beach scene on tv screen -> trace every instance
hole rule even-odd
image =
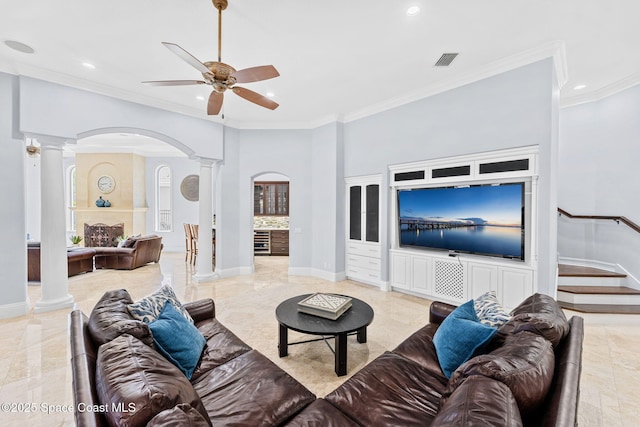
[[[462,187],[432,188],[398,191],[398,197],[400,242],[400,246],[413,246],[515,258],[522,258],[523,236],[522,212],[523,206],[523,183],[511,184]]]

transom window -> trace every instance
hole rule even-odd
[[[172,182],[171,169],[165,165],[161,165],[156,170],[156,202],[155,211],[156,215],[155,227],[156,231],[172,231],[172,193]]]

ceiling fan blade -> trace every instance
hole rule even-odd
[[[231,75],[236,78],[237,83],[247,83],[265,80],[277,77],[279,76],[279,72],[271,65],[266,65],[264,66],[259,66],[236,71],[236,72]]]
[[[195,68],[203,74],[210,73],[210,70],[200,61],[181,47],[174,43],[162,42],[162,44],[170,50],[176,55]]]
[[[172,86],[193,85],[206,84],[206,82],[199,80],[168,80],[164,81],[145,81],[141,83],[157,86]]]
[[[212,91],[208,100],[207,111],[207,115],[216,115],[220,112],[222,105],[224,97],[224,93],[219,93],[215,91]]]
[[[266,108],[273,110],[277,108],[279,104],[268,98],[260,94],[245,88],[239,87],[232,87],[232,91],[239,96],[249,101]]]

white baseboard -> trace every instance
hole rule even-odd
[[[243,267],[237,267],[226,269],[216,269],[214,273],[218,275],[221,278],[225,278],[243,275],[249,275],[253,273],[253,268],[249,266]]]
[[[346,279],[346,272],[338,272],[336,273],[310,267],[289,267],[288,274],[294,276],[300,276],[313,277],[332,282],[338,282]]]
[[[598,268],[599,269],[615,272],[620,272],[617,264],[602,261],[594,260],[590,260],[578,258],[564,257],[558,257],[558,264],[565,264],[584,267]]]
[[[0,319],[8,318],[12,318],[22,316],[28,314],[30,309],[28,299],[27,301],[16,303],[0,305]]]

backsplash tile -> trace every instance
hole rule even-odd
[[[274,228],[289,229],[289,216],[254,216],[254,229],[270,229]]]

